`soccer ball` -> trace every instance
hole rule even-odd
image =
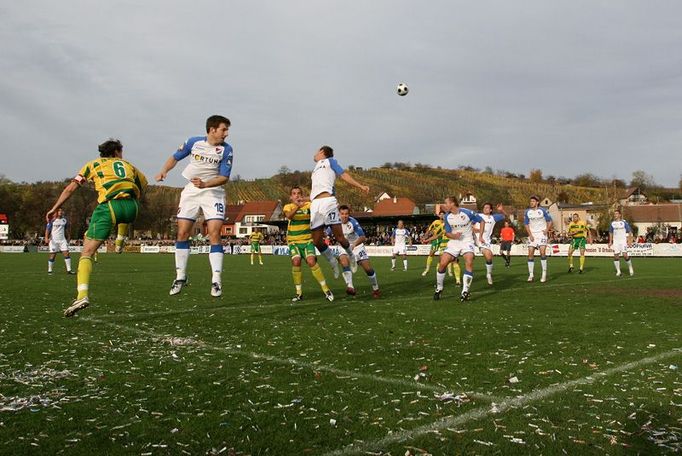
[[[406,84],[402,83],[399,83],[397,87],[397,91],[398,95],[403,96],[408,95],[406,94],[410,91],[409,90]]]

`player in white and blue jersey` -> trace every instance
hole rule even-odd
[[[478,235],[479,241],[483,243],[482,234],[485,230],[486,222],[476,213],[467,209],[459,207],[459,203],[456,197],[446,197],[443,207],[446,212],[444,220],[446,236],[450,239],[440,258],[437,274],[436,290],[434,294],[434,300],[439,300],[444,287],[444,281],[448,264],[461,256],[465,259],[465,270],[463,274],[463,286],[460,301],[467,301],[470,296],[470,288],[473,278],[473,264],[475,253],[474,224],[478,222],[481,231]]]
[[[530,197],[529,208],[525,210],[524,219],[524,223],[528,237],[528,269],[529,273],[528,282],[534,281],[534,258],[535,250],[538,249],[541,257],[541,265],[542,269],[541,282],[546,282],[547,278],[547,263],[546,250],[548,243],[548,234],[552,227],[552,219],[546,209],[539,206],[540,198],[534,195]]]
[[[396,255],[402,255],[403,259],[403,270],[407,271],[408,267],[407,256],[407,249],[408,241],[411,245],[410,231],[404,227],[404,222],[399,219],[397,227],[392,230],[391,237],[393,247],[391,263],[392,265],[391,270],[394,271],[396,264]]]
[[[620,257],[622,255],[629,269],[630,276],[634,275],[634,271],[631,259],[627,250],[632,243],[632,239],[633,233],[631,228],[627,221],[623,220],[621,211],[617,209],[614,212],[614,219],[609,226],[609,242],[608,246],[614,250],[614,264],[616,271],[616,276],[621,276]]]
[[[372,289],[372,295],[375,299],[380,297],[380,292],[376,273],[372,266],[368,255],[365,249],[364,244],[366,236],[364,231],[355,218],[350,217],[350,208],[346,205],[340,205],[339,210],[342,230],[345,237],[349,242],[358,265],[364,270],[370,282]],[[343,270],[342,274],[347,287],[346,291],[348,295],[355,295],[356,293],[353,283],[353,274],[350,267],[350,260],[345,250],[339,250],[339,260]],[[332,232],[328,227],[328,232]]]
[[[168,294],[177,295],[187,283],[187,267],[190,251],[189,237],[194,224],[201,210],[207,225],[208,235],[211,243],[209,257],[212,273],[211,295],[217,297],[222,295],[222,283],[221,278],[223,262],[223,251],[220,234],[225,215],[225,191],[223,186],[228,182],[232,168],[233,152],[232,146],[225,142],[231,123],[226,117],[215,115],[208,118],[206,122],[206,135],[189,138],[165,163],[155,180],[163,181],[170,170],[180,161],[188,157],[189,161],[182,174],[188,181],[181,194],[177,215],[178,229],[175,251],[176,277]]]
[[[345,237],[342,230],[337,200],[335,194],[335,183],[337,176],[346,182],[368,193],[369,187],[358,182],[347,172],[343,168],[334,157],[334,152],[331,147],[324,145],[314,155],[315,166],[311,176],[311,204],[310,211],[313,242],[318,250],[329,262],[333,270],[334,277],[338,279],[339,273],[338,263],[333,251],[324,243],[324,227],[330,227],[335,239],[346,252],[350,260],[351,268],[353,272],[357,269],[357,262],[349,242]]]
[[[492,203],[485,203],[483,207],[483,212],[478,214],[485,222],[485,228],[481,233],[480,226],[477,226],[482,238],[482,243],[478,243],[478,246],[485,259],[486,265],[486,277],[489,285],[493,285],[492,273],[493,269],[492,235],[496,223],[503,221],[506,217],[506,213],[502,204],[497,205],[497,213],[493,213]]]
[[[61,251],[64,258],[67,274],[76,274],[72,271],[71,264],[71,260],[69,250],[69,242],[68,229],[69,225],[67,219],[63,216],[63,211],[61,208],[56,211],[55,217],[51,219],[47,224],[45,234],[45,242],[49,248],[48,269],[48,273],[52,274],[55,260],[57,253]]]

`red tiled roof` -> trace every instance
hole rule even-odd
[[[624,216],[630,219],[634,222],[652,223],[656,223],[660,222],[667,223],[673,222],[678,223],[682,222],[682,204],[660,204],[656,205],[627,206],[623,208]]]
[[[372,215],[377,216],[390,216],[413,215],[417,204],[409,198],[396,198],[394,203],[394,198],[390,198],[379,201],[375,205]]]
[[[243,208],[243,205],[232,205],[228,204],[226,212],[225,223],[230,224],[234,224]]]
[[[270,220],[274,212],[278,205],[278,201],[272,200],[268,200],[264,201],[253,201],[247,202],[243,205],[241,210],[235,221],[240,222],[243,220],[246,215],[264,215],[266,220]]]

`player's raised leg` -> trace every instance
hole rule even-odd
[[[128,224],[120,223],[117,226],[117,236],[115,240],[115,253],[120,254],[124,252],[125,243],[128,238],[129,234],[129,230],[130,228]]]

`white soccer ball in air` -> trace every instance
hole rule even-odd
[[[398,95],[403,96],[407,95],[409,91],[409,90],[406,84],[402,83],[399,83],[397,87],[397,91]]]

